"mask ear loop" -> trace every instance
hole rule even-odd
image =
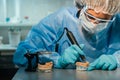
[[[79,12],[79,14],[77,13],[79,15],[78,17],[79,19],[81,15],[84,14],[85,10],[87,10],[87,7],[86,6],[82,8]]]

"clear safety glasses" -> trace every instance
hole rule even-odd
[[[90,14],[86,12],[87,10],[88,9],[84,10],[84,13],[87,19],[88,20],[93,22],[94,23],[102,23],[113,22],[115,19],[115,17],[112,18],[112,20],[102,19],[96,17],[91,15],[92,14]]]

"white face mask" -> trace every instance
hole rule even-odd
[[[87,19],[83,11],[84,10],[81,10],[80,17],[79,18],[81,22],[83,28],[90,33],[93,33],[101,31],[107,27],[108,21],[107,23],[103,23],[95,24],[87,20]]]

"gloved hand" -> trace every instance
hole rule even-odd
[[[77,60],[78,58],[79,60],[79,55],[84,55],[84,53],[77,45],[73,45],[67,48],[59,59],[58,62],[61,66],[63,68],[65,68],[68,64],[72,64],[76,62]],[[85,46],[82,44],[79,46],[82,48]]]
[[[109,70],[113,70],[117,68],[117,61],[115,57],[116,56],[110,55],[101,55],[99,58],[89,65],[88,70],[89,71],[96,69]]]

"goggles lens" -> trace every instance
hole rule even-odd
[[[87,13],[86,10],[88,9],[84,10],[84,13],[87,19],[88,20],[93,22],[94,23],[102,23],[113,22],[115,19],[115,17],[112,18],[112,20],[102,19],[96,17],[91,15],[92,14]]]

